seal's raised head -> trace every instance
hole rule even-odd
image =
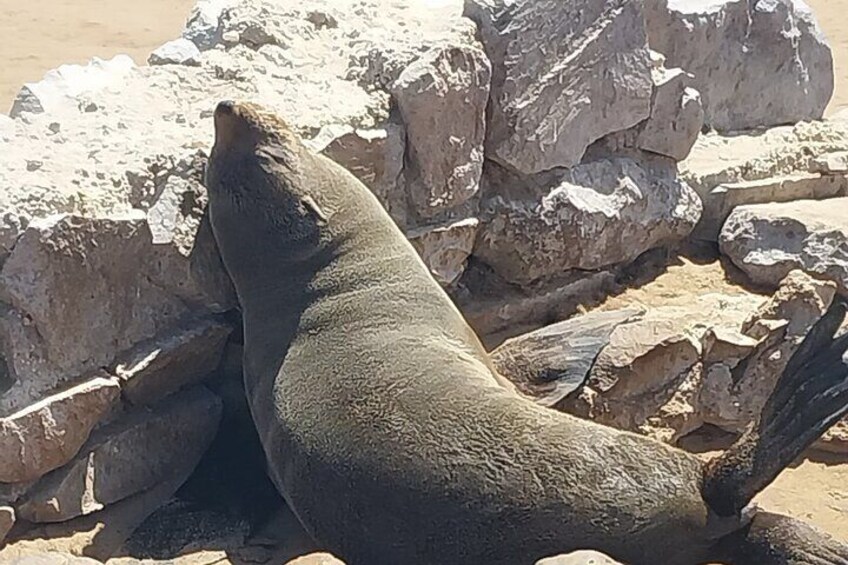
[[[289,144],[294,140],[291,131],[287,123],[277,115],[273,114],[256,104],[229,100],[219,102],[214,113],[215,135],[215,150],[219,153],[246,153],[253,152],[261,148]]]

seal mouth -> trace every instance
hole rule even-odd
[[[215,144],[219,150],[230,151],[246,151],[253,147],[258,140],[257,132],[253,131],[252,125],[243,112],[241,105],[236,101],[228,99],[220,101],[217,105],[214,112]]]

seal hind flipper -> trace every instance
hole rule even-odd
[[[716,545],[713,560],[729,565],[848,565],[848,545],[840,542],[823,532],[805,523],[787,516],[766,512],[758,512],[750,524],[723,539]]]
[[[705,465],[702,493],[707,503],[719,516],[735,516],[787,466],[836,422],[848,413],[848,333],[833,339],[848,310],[843,299],[836,299],[823,317],[816,323],[787,364],[760,416],[731,448]]]

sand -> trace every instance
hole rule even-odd
[[[66,63],[85,64],[92,56],[107,59],[122,53],[129,55],[139,64],[145,64],[149,53],[163,43],[179,36],[195,0],[0,0],[0,63],[0,111],[7,113],[15,96],[22,84],[39,80],[49,70]]]
[[[120,53],[128,54],[139,64],[144,64],[149,53],[164,42],[177,37],[194,1],[188,0],[0,0],[0,36],[3,40],[0,55],[0,110],[7,111],[16,93],[24,82],[39,80],[46,71],[65,63],[84,63],[92,57],[109,58]],[[787,471],[758,498],[764,506],[808,520],[842,538],[848,538],[848,462],[820,459],[812,455]],[[614,299],[616,307],[632,301],[650,305],[683,295],[707,291],[734,292],[733,285],[726,281],[718,264],[701,265],[685,262],[670,269],[653,283]],[[848,11],[848,0],[808,0],[815,11],[834,51],[836,82],[835,94],[828,109],[828,115],[848,106],[848,20],[844,16]]]

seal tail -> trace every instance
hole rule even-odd
[[[814,325],[790,360],[766,403],[758,421],[754,422],[731,448],[705,465],[702,492],[704,499],[713,511],[720,516],[737,516],[759,492],[774,480],[780,472],[835,423],[848,413],[848,334],[833,338],[845,317],[847,308],[844,299],[837,298],[822,318]]]

